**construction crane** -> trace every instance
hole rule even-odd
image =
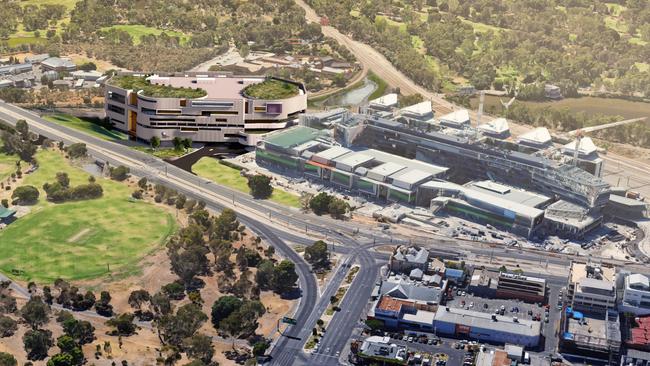
[[[615,122],[594,126],[577,129],[569,132],[566,134],[570,137],[575,137],[575,147],[573,159],[573,165],[577,165],[581,141],[586,134],[592,132],[628,124],[646,120],[646,117],[637,118],[631,119]]]

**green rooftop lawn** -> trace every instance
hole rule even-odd
[[[203,97],[207,95],[206,91],[202,89],[183,88],[179,88],[163,85],[156,85],[152,84],[143,77],[127,75],[118,75],[110,79],[109,84],[122,88],[137,91],[143,90],[144,95],[159,98],[184,98],[193,99]]]
[[[79,168],[71,166],[57,151],[39,151],[36,156],[40,166],[37,171],[26,176],[22,184],[35,186],[41,190],[39,201],[26,216],[20,218],[0,232],[0,271],[11,276],[13,270],[25,271],[18,278],[25,281],[35,281],[41,283],[50,283],[59,277],[71,280],[87,279],[108,275],[126,275],[139,273],[138,263],[144,256],[159,247],[176,228],[176,224],[171,214],[152,204],[129,199],[132,189],[124,184],[97,177],[97,182],[103,186],[104,195],[101,199],[55,204],[47,202],[41,187],[46,182],[52,182],[57,171],[68,172],[72,186],[86,183],[89,174]]]
[[[111,130],[92,122],[73,116],[65,114],[55,114],[53,115],[49,115],[44,117],[46,120],[69,127],[99,138],[110,141],[119,140],[128,140],[128,135],[116,130]]]
[[[272,100],[289,98],[299,94],[298,86],[280,80],[272,79],[267,79],[262,82],[247,86],[243,91],[249,97],[260,99],[268,99]]]
[[[239,170],[229,167],[210,157],[204,157],[192,166],[192,171],[196,174],[202,177],[210,180],[217,184],[226,186],[242,192],[249,193],[249,189],[247,183],[247,179],[241,176]],[[300,201],[298,196],[277,188],[274,189],[270,200],[277,203],[292,207],[300,207]]]
[[[172,158],[179,157],[188,153],[189,152],[183,149],[179,150],[173,149],[175,148],[160,147],[154,150],[153,148],[146,146],[134,146],[133,149],[155,156],[162,159],[167,159]]]

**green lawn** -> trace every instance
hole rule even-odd
[[[56,114],[45,116],[45,119],[52,122],[72,128],[102,139],[111,141],[116,140],[127,140],[129,135],[116,130],[110,130],[89,121],[73,116],[65,114]]]
[[[368,98],[368,100],[372,100],[378,98],[382,96],[386,93],[388,86],[387,82],[382,79],[378,76],[372,72],[370,71],[368,74],[368,79],[369,79],[374,82],[377,86],[377,88],[373,92]]]
[[[17,278],[27,281],[49,283],[60,277],[71,280],[89,279],[109,274],[116,275],[136,274],[139,270],[136,265],[140,259],[163,243],[176,228],[176,224],[171,214],[151,204],[129,200],[131,189],[124,184],[100,178],[96,181],[104,188],[104,196],[99,199],[57,204],[47,202],[41,188],[45,182],[52,182],[56,172],[63,171],[68,173],[73,186],[87,182],[88,174],[81,169],[72,166],[56,151],[39,151],[36,157],[40,165],[40,169],[26,177],[23,184],[33,185],[41,189],[41,196],[31,212],[10,225],[0,232],[0,270],[10,276],[13,270],[24,271]]]
[[[45,38],[27,37],[13,37],[6,40],[6,41],[9,47],[17,47],[24,44],[31,45],[38,44],[42,44],[46,43],[47,40]]]
[[[239,170],[232,168],[220,163],[216,159],[209,157],[202,157],[196,164],[192,166],[192,170],[195,174],[219,184],[238,190],[242,192],[249,193],[249,189],[247,185],[247,179],[241,176]],[[292,207],[300,207],[300,202],[298,196],[279,189],[275,188],[270,200],[277,203]]]
[[[271,100],[284,99],[298,95],[299,91],[298,87],[296,85],[279,80],[273,79],[267,79],[261,82],[248,85],[244,88],[243,93],[251,97],[261,99],[269,99]]]
[[[152,97],[163,98],[185,98],[194,99],[203,97],[208,94],[205,90],[198,88],[197,89],[181,87],[174,87],[166,85],[162,85],[152,84],[144,77],[128,75],[113,76],[108,83],[125,89],[131,89],[135,91],[142,90],[144,95]]]
[[[158,36],[164,32],[171,37],[180,37],[180,43],[183,44],[189,40],[189,36],[181,32],[169,30],[164,30],[143,25],[136,24],[134,25],[114,25],[109,27],[105,27],[100,30],[105,31],[111,29],[113,29],[125,31],[130,34],[133,39],[134,44],[140,44],[142,35],[154,35]]]
[[[189,152],[182,150],[176,150],[173,148],[159,148],[155,150],[150,147],[144,146],[134,146],[133,149],[155,156],[159,158],[164,159],[179,157]]]
[[[21,160],[15,155],[8,155],[0,152],[0,182],[4,182],[6,178],[8,178],[12,173],[16,171],[16,166],[15,164],[17,160]],[[24,167],[27,165],[21,165]]]

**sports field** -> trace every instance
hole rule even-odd
[[[208,179],[218,184],[223,185],[238,190],[242,192],[249,193],[249,189],[247,183],[247,179],[241,176],[239,170],[227,166],[219,163],[216,159],[209,157],[202,157],[197,163],[192,166],[192,170],[195,174]],[[300,201],[298,196],[277,188],[275,188],[270,200],[277,203],[292,207],[300,207]]]
[[[57,204],[46,202],[43,191],[31,213],[19,219],[0,232],[0,269],[3,273],[26,281],[51,282],[59,277],[71,280],[87,279],[110,274],[118,276],[138,273],[137,264],[141,258],[159,246],[177,227],[171,214],[151,204],[129,200],[131,189],[123,184],[98,177],[97,181],[104,188],[104,195],[101,199]],[[69,174],[72,186],[87,182],[88,174],[81,169],[70,166],[57,151],[40,151],[36,156],[40,165],[40,169],[26,177],[24,183],[41,188],[45,182],[52,182],[56,172],[64,171]]]
[[[179,37],[179,41],[182,45],[187,42],[189,38],[187,35],[181,32],[170,30],[164,30],[143,25],[135,24],[131,24],[127,25],[121,24],[123,25],[114,25],[109,27],[105,27],[100,30],[106,31],[112,29],[121,30],[127,32],[132,37],[134,45],[140,44],[142,35],[154,35],[158,36],[164,32],[171,37]]]

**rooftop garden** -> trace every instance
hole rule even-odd
[[[205,90],[201,89],[186,88],[152,84],[144,77],[128,75],[119,75],[112,78],[109,83],[120,88],[129,89],[137,91],[141,90],[145,96],[148,96],[156,98],[185,98],[192,99],[204,97],[208,94]]]
[[[273,100],[280,99],[285,99],[299,94],[299,90],[297,85],[276,79],[267,79],[262,82],[249,85],[242,92],[247,96],[252,98]]]

